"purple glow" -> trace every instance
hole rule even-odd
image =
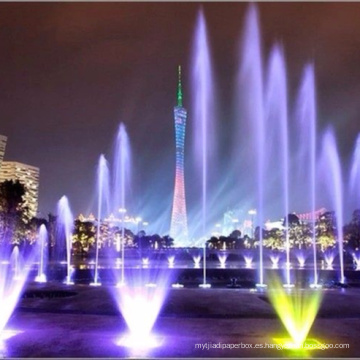
[[[267,119],[273,128],[279,129],[280,145],[280,152],[279,156],[281,159],[280,163],[282,176],[282,188],[281,195],[283,198],[283,210],[285,214],[285,238],[286,262],[290,263],[290,247],[287,217],[289,213],[289,165],[288,122],[287,86],[286,71],[286,67],[284,57],[283,50],[279,45],[275,45],[272,50],[270,57],[268,68],[268,76],[266,90],[266,102],[265,100]],[[286,267],[286,284],[290,286],[290,267]]]
[[[12,332],[4,332],[5,327],[13,312],[16,306],[28,276],[30,269],[30,265],[33,259],[32,254],[28,257],[26,261],[20,261],[20,256],[18,247],[16,246],[12,252],[10,264],[0,264],[0,302],[1,306],[0,317],[0,328],[1,340],[4,340],[4,336],[8,335]]]
[[[73,216],[70,207],[68,199],[65,195],[59,200],[57,210],[58,208],[58,225],[60,230],[64,236],[66,245],[66,252],[67,260],[66,258],[67,270],[67,275],[65,281],[66,284],[72,284],[71,277],[72,272],[71,269],[71,260],[72,238],[72,233],[74,224],[73,223]]]
[[[265,155],[264,151],[265,139],[264,108],[263,93],[263,77],[261,47],[258,13],[255,5],[251,4],[247,13],[245,21],[245,28],[241,52],[241,64],[238,95],[243,98],[245,120],[249,123],[251,133],[249,135],[253,140],[256,145],[253,149],[257,168],[256,185],[257,183],[257,220],[261,226],[263,222],[264,192],[264,167],[265,163],[264,159]],[[263,256],[263,233],[259,231],[259,286],[264,285]]]
[[[297,113],[301,140],[299,146],[301,148],[300,159],[302,166],[309,166],[309,172],[304,171],[306,175],[305,184],[307,187],[310,197],[309,201],[312,214],[315,214],[316,208],[316,140],[317,142],[316,127],[317,116],[316,113],[316,96],[314,68],[312,64],[306,66],[303,73],[302,80],[298,96],[297,105]],[[316,217],[313,215],[311,226],[312,224],[312,242],[313,252],[314,274],[314,282],[315,288],[318,284],[317,258],[316,243]],[[303,146],[304,142],[309,142],[311,146],[307,147]]]
[[[200,176],[202,187],[202,208],[201,233],[200,237],[205,237],[207,228],[207,204],[208,170],[210,155],[215,143],[215,139],[210,138],[213,133],[212,129],[214,100],[213,91],[213,85],[211,65],[205,19],[202,11],[200,11],[197,20],[194,44],[192,67],[193,71],[193,82],[192,87],[193,93],[194,115],[193,117],[195,142],[195,154],[197,166]]]
[[[334,133],[331,129],[328,129],[324,135],[323,142],[323,160],[329,170],[328,183],[329,188],[332,199],[333,205],[335,208],[337,220],[336,219],[337,237],[338,248],[340,264],[340,282],[345,283],[344,270],[343,247],[343,186],[341,172],[341,166]]]
[[[169,256],[168,259],[168,265],[170,268],[174,267],[175,261],[175,256]]]
[[[223,255],[218,255],[219,263],[220,261],[220,266],[221,268],[225,268],[226,266],[226,261],[228,256],[226,255],[225,255],[221,254]]]
[[[44,262],[45,255],[44,251],[45,243],[46,245],[48,235],[46,227],[43,223],[39,228],[38,237],[39,257],[39,261],[38,274],[35,279],[36,282],[40,282],[42,283],[46,282],[46,276],[44,272],[44,267],[45,269]]]
[[[95,260],[95,267],[94,282],[90,285],[96,286],[100,285],[98,278],[98,266],[99,258],[100,236],[100,232],[101,220],[104,202],[108,209],[109,193],[109,174],[108,165],[104,155],[102,154],[99,159],[97,174],[97,193],[98,197],[97,216],[97,229],[95,247],[96,247]]]

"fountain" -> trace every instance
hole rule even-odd
[[[220,265],[221,268],[225,268],[226,266],[226,261],[228,256],[226,255],[222,254],[217,256],[219,257],[218,258]]]
[[[243,95],[244,109],[244,115],[251,128],[251,136],[257,145],[254,147],[256,163],[257,205],[257,218],[259,224],[263,224],[264,191],[265,178],[264,180],[265,152],[264,146],[265,142],[265,135],[263,89],[263,78],[260,35],[257,10],[255,6],[251,5],[246,17],[244,35],[242,46],[240,76],[238,93]],[[259,233],[259,276],[258,287],[261,288],[265,286],[264,281],[263,252],[263,234],[261,230]]]
[[[345,284],[344,267],[343,244],[343,195],[343,186],[342,182],[340,161],[336,145],[335,137],[332,130],[328,129],[324,135],[323,142],[323,150],[322,163],[327,165],[331,176],[328,177],[329,181],[328,184],[333,204],[336,210],[336,217],[337,239],[339,255],[340,267],[340,283]]]
[[[100,236],[101,220],[103,208],[104,203],[108,208],[109,194],[109,174],[107,162],[104,156],[105,155],[101,155],[99,159],[98,169],[97,174],[97,192],[98,196],[97,219],[97,228],[95,246],[95,266],[94,281],[90,284],[93,286],[97,286],[101,285],[98,278],[99,249],[100,243]]]
[[[196,268],[200,268],[201,256],[197,255],[199,256],[193,256],[194,267]]]
[[[324,258],[326,265],[326,270],[333,270],[333,263],[335,256],[335,252],[331,250],[329,250],[324,253]]]
[[[244,255],[245,265],[245,267],[249,269],[252,268],[253,259],[252,255]]]
[[[175,263],[175,256],[169,256],[167,260],[168,260],[168,266],[169,268],[173,268]]]
[[[6,329],[7,324],[20,298],[23,289],[27,280],[33,259],[33,254],[28,255],[21,263],[20,260],[19,246],[15,246],[10,257],[11,259],[9,264],[0,264],[0,302],[1,306],[0,317],[0,351],[2,350],[4,341],[18,333],[18,331]]]
[[[272,264],[272,268],[274,269],[278,269],[279,265],[280,256],[277,254],[275,255],[270,255],[270,259]]]
[[[121,279],[118,285],[121,286],[125,284],[125,213],[127,212],[126,207],[126,193],[125,189],[129,188],[130,178],[130,142],[125,126],[122,122],[119,127],[116,143],[116,152],[114,160],[115,175],[114,180],[114,201],[113,210],[115,213],[119,211],[121,215],[121,242],[119,238],[116,246],[117,253],[121,251]]]
[[[215,142],[211,137],[213,133],[213,121],[214,105],[213,86],[211,62],[207,37],[206,25],[203,13],[204,12],[200,11],[197,19],[192,64],[192,75],[193,81],[192,85],[194,110],[194,120],[195,154],[197,169],[201,183],[202,195],[201,206],[201,234],[200,238],[205,236],[207,229],[207,206],[208,184],[208,167],[209,161]]]
[[[36,283],[37,282],[43,283],[46,282],[46,277],[44,269],[45,269],[45,257],[44,248],[47,241],[47,237],[48,237],[46,226],[42,224],[39,229],[38,234],[38,239],[39,257],[39,261],[38,274],[35,279]]]
[[[292,289],[287,289],[283,287],[278,279],[275,277],[270,280],[268,294],[271,303],[291,338],[274,339],[275,341],[285,345],[289,349],[302,349],[303,345],[307,339],[307,337],[318,312],[322,298],[322,292],[316,289],[314,290],[306,290],[294,288]],[[313,340],[313,342],[318,342]]]
[[[286,215],[284,220],[285,236],[286,264],[290,263],[290,259],[289,224],[288,216],[289,212],[289,161],[288,121],[287,98],[286,68],[283,51],[279,45],[275,45],[271,51],[268,69],[268,77],[266,89],[265,105],[267,120],[271,125],[267,125],[279,129],[280,137],[280,151],[282,179],[282,190],[281,195],[283,198],[283,208]],[[292,287],[290,276],[290,267],[286,266],[286,282],[283,286]]]
[[[311,223],[312,231],[312,239],[314,278],[312,287],[319,287],[318,280],[317,261],[316,238],[316,219],[315,215],[316,193],[316,114],[315,84],[314,75],[314,69],[313,65],[307,65],[304,70],[303,74],[297,102],[297,114],[300,132],[301,136],[300,145],[302,152],[305,152],[304,157],[303,164],[309,164],[310,167],[309,176],[306,183],[310,194],[310,208],[313,215]],[[305,141],[310,143],[309,149],[302,145]]]
[[[74,224],[73,223],[73,216],[71,212],[69,203],[67,198],[68,197],[64,196],[59,200],[57,210],[58,208],[58,239],[63,238],[65,242],[66,248],[66,261],[67,269],[65,283],[69,285],[69,284],[73,284],[71,277],[72,273],[71,268],[71,261],[72,239],[72,233]]]

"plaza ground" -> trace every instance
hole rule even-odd
[[[33,283],[27,285],[24,294],[6,328],[19,331],[16,335],[3,342],[1,352],[5,357],[90,357],[95,358],[104,357],[249,357],[356,357],[360,355],[360,289],[355,288],[322,290],[324,295],[320,310],[308,337],[326,344],[349,344],[349,348],[303,351],[269,348],[275,342],[274,338],[288,337],[286,332],[269,302],[266,293],[254,292],[248,289],[170,289],[153,332],[159,346],[151,349],[134,350],[117,344],[127,328],[112,294],[114,287],[110,286],[92,287],[85,285],[66,286],[55,282],[41,285]],[[207,343],[218,344],[222,347],[238,344],[236,349],[220,348],[203,349],[198,345]]]

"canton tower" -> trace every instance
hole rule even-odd
[[[178,69],[177,105],[174,108],[175,131],[176,151],[176,160],[175,183],[172,212],[170,232],[170,236],[177,242],[186,242],[188,239],[187,214],[186,209],[185,190],[184,173],[184,155],[185,135],[187,112],[182,103],[181,65]]]

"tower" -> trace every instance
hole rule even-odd
[[[173,203],[171,220],[170,235],[177,242],[186,242],[188,239],[187,214],[186,209],[185,188],[184,175],[184,155],[185,135],[187,112],[182,103],[182,99],[181,66],[179,66],[178,69],[177,103],[174,109],[175,134],[176,150],[175,186],[174,191]]]

